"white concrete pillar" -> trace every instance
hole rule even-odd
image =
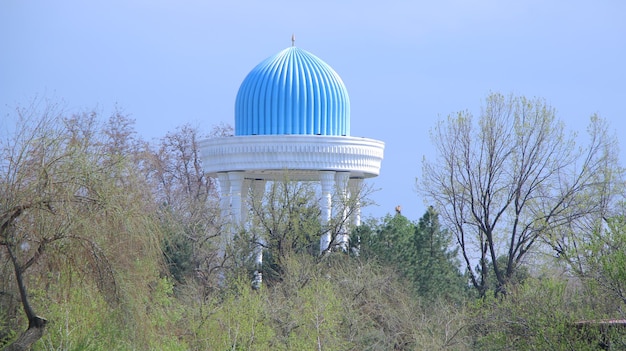
[[[230,183],[232,223],[235,227],[242,224],[242,192],[244,177],[244,172],[228,172],[228,176]]]
[[[343,251],[347,251],[349,238],[348,229],[348,217],[349,206],[348,188],[350,173],[348,172],[336,172],[335,179],[338,199],[339,201],[337,210],[341,212],[340,225],[335,241],[335,244],[339,246]]]
[[[331,237],[330,228],[328,228],[332,214],[332,194],[334,187],[335,175],[335,171],[320,171],[321,190],[320,207],[321,212],[320,217],[320,222],[325,231],[320,238],[320,254],[329,249],[331,242]]]
[[[242,185],[242,191],[241,196],[242,200],[241,213],[240,219],[242,224],[248,228],[248,215],[250,210],[249,195],[251,187],[252,181],[253,180],[244,178]]]
[[[360,201],[361,195],[361,191],[363,184],[363,178],[354,178],[349,180],[350,202],[352,207],[350,213],[351,231],[361,225],[361,205]],[[360,253],[360,237],[355,237],[357,238],[352,238],[353,242],[351,250],[354,255],[358,256]]]
[[[253,206],[261,206],[266,186],[266,180],[254,180],[252,183],[252,198]],[[255,233],[256,239],[259,243],[255,249],[255,263],[259,268],[262,264],[263,260],[262,252],[263,248],[264,238],[260,237],[257,232]]]
[[[228,174],[224,172],[217,173],[220,189],[220,203],[221,217],[224,224],[229,222],[231,198],[230,193],[230,182],[228,176]]]
[[[349,180],[349,187],[351,203],[353,207],[351,210],[351,223],[353,229],[361,225],[361,211],[360,194],[363,182],[363,178],[354,178]]]
[[[254,273],[254,277],[252,282],[252,286],[254,289],[258,289],[261,287],[263,278],[262,277],[262,271],[261,271],[263,260],[263,250],[264,238],[259,235],[258,233],[254,233],[258,243],[254,249],[254,257],[256,268]],[[265,180],[253,180],[251,186],[252,195],[251,198],[251,206],[262,206],[263,197],[265,192],[266,182]],[[250,227],[254,229],[254,225]]]

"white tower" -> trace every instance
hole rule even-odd
[[[344,198],[359,189],[363,179],[378,176],[383,157],[384,142],[376,140],[350,136],[350,106],[347,91],[341,79],[332,68],[311,53],[292,46],[263,61],[250,72],[240,86],[235,105],[235,136],[203,140],[200,144],[204,170],[219,180],[221,213],[224,218],[229,217],[233,224],[242,224],[246,222],[247,206],[246,200],[250,190],[258,197],[262,196],[266,181],[289,179],[295,181],[317,181],[321,182],[320,219],[322,225],[328,224],[333,215],[333,194],[336,190]],[[324,252],[334,245],[347,247],[348,233],[343,232],[331,244],[331,233],[324,233],[320,239],[320,252]],[[352,212],[352,226],[360,225],[360,209],[356,208]]]

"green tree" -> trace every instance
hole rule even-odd
[[[562,251],[559,259],[567,262],[572,271],[589,284],[598,306],[602,306],[606,313],[610,314],[617,318],[623,318],[623,310],[626,305],[626,253],[624,249],[626,245],[626,216],[622,214],[616,214],[605,219],[601,226],[572,238],[572,243],[568,246],[566,251]],[[624,204],[620,204],[621,210],[624,211]]]
[[[596,116],[591,117],[588,144],[584,149],[576,147],[573,135],[567,135],[563,123],[558,120],[554,109],[543,100],[497,94],[492,94],[486,98],[486,104],[476,122],[469,111],[459,112],[438,123],[432,133],[432,139],[438,153],[437,158],[429,161],[424,160],[420,190],[434,205],[446,225],[454,234],[471,282],[482,297],[488,289],[488,275],[492,273],[497,282],[496,293],[504,293],[506,285],[523,264],[528,253],[539,250],[542,242],[563,242],[568,240],[560,235],[572,225],[584,221],[595,221],[607,213],[616,172],[615,138],[608,135],[606,124]],[[502,262],[497,259],[501,256],[506,257]]]
[[[543,276],[539,278],[529,277],[522,283],[511,286],[505,298],[490,296],[475,300],[469,307],[467,328],[472,336],[474,349],[485,350],[587,350],[612,349],[620,350],[624,348],[624,333],[621,327],[611,327],[580,323],[580,321],[593,321],[603,317],[603,313],[591,309],[590,297],[583,286],[559,277]]]
[[[313,256],[318,256],[320,252],[320,237],[325,234],[329,234],[331,246],[323,252],[321,257],[332,251],[348,253],[351,249],[345,238],[353,229],[351,219],[355,210],[370,203],[367,198],[370,191],[368,187],[363,185],[350,189],[349,196],[338,185],[332,195],[332,218],[322,226],[320,219],[320,192],[316,182],[303,181],[292,181],[288,171],[280,178],[268,181],[255,180],[246,200],[247,212],[247,224],[240,226],[231,258],[238,262],[236,266],[245,266],[254,271],[260,268],[264,279],[268,279],[268,282],[280,280],[283,272],[283,258],[293,254],[306,253]],[[255,267],[255,260],[262,251],[263,257],[262,267]]]
[[[441,228],[437,214],[431,206],[415,224],[399,213],[394,216],[386,216],[381,222],[363,226],[359,229],[358,233],[361,237],[361,252],[365,258],[375,257],[384,264],[394,267],[405,278],[409,280],[417,293],[424,298],[430,299],[443,298],[457,300],[462,298],[466,289],[466,284],[462,275],[459,270],[460,263],[457,257],[457,250],[450,249],[452,242],[452,238],[449,232]]]
[[[315,255],[319,250],[319,238],[322,232],[319,216],[319,210],[315,188],[309,183],[302,183],[294,182],[287,180],[268,182],[262,198],[254,198],[254,194],[250,194],[251,226],[247,229],[241,230],[239,238],[239,248],[244,249],[236,254],[240,259],[244,258],[250,270],[255,270],[261,268],[264,278],[269,283],[281,279],[284,272],[285,258],[293,254],[304,254]],[[259,249],[263,252],[263,262],[262,267],[254,267],[254,261]]]
[[[43,349],[43,342],[50,349],[80,348],[85,349],[154,349],[157,344],[164,345],[175,339],[169,337],[177,328],[170,328],[180,320],[171,300],[171,285],[163,267],[163,258],[159,244],[162,238],[154,198],[137,162],[140,155],[139,141],[133,138],[132,122],[116,111],[104,126],[96,113],[83,113],[67,116],[54,105],[18,108],[16,126],[0,143],[0,314],[8,320],[0,325],[0,334],[8,334],[11,342],[5,350]]]
[[[0,142],[0,194],[0,245],[5,253],[0,258],[10,262],[15,280],[4,281],[17,289],[29,327],[9,346],[7,350],[26,350],[43,335],[47,320],[37,315],[27,288],[27,272],[37,265],[49,250],[72,238],[89,242],[89,239],[75,235],[75,218],[98,207],[100,200],[98,193],[99,182],[104,170],[101,164],[104,160],[93,154],[94,146],[87,141],[89,136],[81,133],[80,127],[91,124],[90,117],[85,118],[82,125],[63,119],[61,111],[57,106],[49,105],[40,110],[38,105],[17,109],[17,120],[13,135]],[[97,250],[97,245],[93,245],[95,257],[103,258]],[[97,265],[103,263],[107,261],[96,260]]]

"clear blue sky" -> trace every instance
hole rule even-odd
[[[545,98],[570,128],[583,132],[590,115],[597,112],[609,121],[623,143],[626,132],[626,1],[501,0],[381,1],[218,1],[72,1],[0,0],[0,115],[3,119],[18,104],[26,104],[36,96],[64,102],[69,111],[82,111],[95,108],[106,114],[117,104],[134,118],[139,135],[147,139],[157,138],[187,122],[207,130],[220,122],[234,124],[234,101],[240,82],[257,63],[291,45],[291,34],[296,33],[296,45],[318,56],[332,66],[345,81],[351,100],[351,134],[386,141],[386,148],[381,175],[370,183],[381,190],[372,197],[380,206],[365,209],[365,215],[382,216],[401,204],[406,217],[418,220],[426,206],[415,190],[415,178],[420,176],[422,157],[433,157],[429,131],[438,119],[465,108],[478,114],[483,99],[490,91]]]

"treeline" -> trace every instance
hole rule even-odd
[[[45,101],[18,108],[7,122],[0,146],[0,346],[10,350],[275,350],[587,350],[626,348],[626,332],[615,321],[623,319],[626,285],[626,229],[621,172],[616,155],[616,143],[599,117],[590,119],[590,146],[578,148],[543,100],[491,95],[476,122],[466,111],[440,122],[432,133],[439,152],[436,162],[426,162],[420,192],[433,204],[416,223],[397,213],[369,220],[352,231],[350,249],[319,255],[319,236],[325,232],[340,233],[347,223],[337,216],[324,228],[320,223],[316,186],[282,181],[268,183],[263,198],[251,201],[248,225],[233,229],[220,215],[217,183],[203,172],[197,141],[232,134],[229,126],[219,126],[206,134],[187,124],[157,140],[147,141],[137,136],[132,119],[119,110],[106,117],[94,112],[67,114],[60,107]],[[261,287],[251,283],[257,269],[264,273]],[[368,204],[368,188],[363,188],[357,201]],[[259,247],[264,251],[262,267],[255,262]]]

